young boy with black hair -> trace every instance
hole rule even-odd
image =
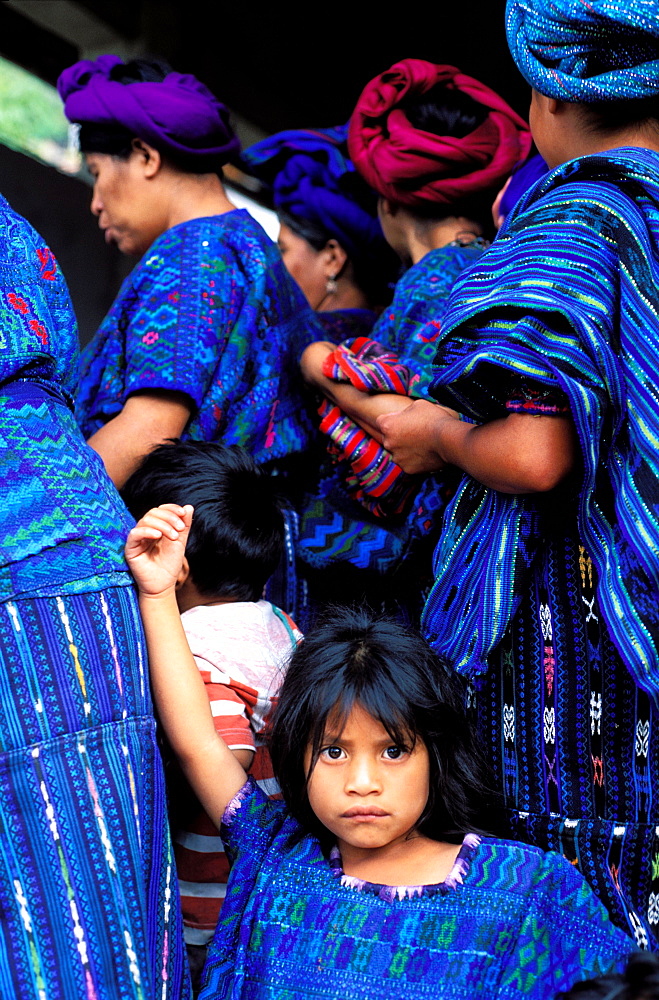
[[[177,588],[177,600],[188,642],[205,682],[217,731],[221,734],[240,763],[269,795],[278,791],[261,734],[289,658],[301,636],[292,620],[281,610],[261,598],[265,584],[280,560],[284,542],[283,516],[272,478],[258,467],[244,448],[207,442],[171,440],[152,451],[123,487],[122,496],[136,520],[150,509],[163,503],[192,504],[195,512]],[[172,791],[173,834],[186,937],[193,975],[202,964],[218,918],[228,875],[228,864],[217,831],[191,794],[176,788]]]

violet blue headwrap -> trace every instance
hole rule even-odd
[[[361,94],[349,123],[348,147],[352,160],[368,184],[384,197],[411,207],[431,202],[447,204],[478,193],[496,192],[506,180],[514,166],[528,154],[531,142],[528,126],[499,95],[483,84],[453,67],[416,59],[403,59],[368,83]],[[484,121],[465,137],[441,136],[413,127],[401,105],[409,95],[423,95],[438,84],[463,92],[490,111]]]
[[[501,215],[505,218],[510,212],[517,202],[526,191],[541,178],[545,176],[549,168],[540,154],[535,154],[518,167],[512,174],[502,198],[499,209]]]
[[[160,151],[201,161],[203,157],[218,163],[225,163],[239,152],[239,143],[229,122],[229,111],[194,75],[171,72],[167,74],[162,82],[140,82],[122,83],[109,78],[112,69],[123,62],[118,56],[104,55],[94,61],[82,60],[63,71],[56,85],[64,104],[65,115],[72,122],[83,124],[120,126]]]
[[[272,190],[275,209],[319,226],[337,240],[352,259],[367,254],[373,243],[384,240],[377,216],[377,197],[360,176],[348,156],[347,145],[348,125],[333,128],[285,130],[258,142],[243,152],[241,160],[246,171],[259,179]]]
[[[588,103],[649,97],[659,94],[659,7],[656,0],[524,0],[508,0],[506,12],[506,30],[510,50],[520,72],[534,88],[545,96],[570,102]]]

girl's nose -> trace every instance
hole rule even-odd
[[[367,757],[359,757],[352,760],[346,776],[346,791],[364,795],[379,791],[381,787],[379,772],[376,763]]]
[[[92,197],[90,209],[95,216],[98,216],[102,210],[102,204],[95,187],[94,186]]]

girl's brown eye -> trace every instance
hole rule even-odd
[[[395,760],[399,759],[405,752],[404,748],[396,746],[390,746],[385,751],[385,755],[389,758],[387,759]]]
[[[336,746],[329,746],[322,749],[321,753],[333,760],[339,759],[343,751],[340,747]]]

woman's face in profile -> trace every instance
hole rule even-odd
[[[315,311],[327,296],[327,282],[329,274],[328,257],[324,250],[318,251],[306,240],[297,234],[285,224],[281,223],[277,242],[285,266],[300,288],[310,305]]]
[[[94,180],[91,210],[98,218],[99,227],[104,231],[106,243],[114,242],[122,253],[130,255],[142,255],[156,238],[167,228],[160,216],[157,206],[153,201],[153,185],[149,185],[145,172],[145,156],[143,150],[135,149],[127,159],[103,153],[85,153],[86,164]]]

